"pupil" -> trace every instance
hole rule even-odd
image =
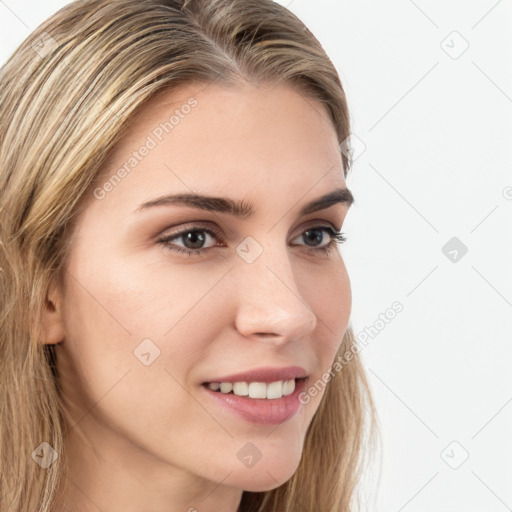
[[[315,239],[318,243],[313,245],[320,245],[321,243],[323,234],[322,234],[321,230],[309,230],[307,231],[306,231],[304,236],[308,239],[313,241],[314,243]],[[309,236],[312,234],[313,232],[313,236]]]
[[[186,237],[185,237],[187,242],[191,242],[193,245],[192,247],[186,244],[188,248],[193,249],[201,248],[201,247],[205,240],[205,236],[199,231],[191,231],[187,233]]]

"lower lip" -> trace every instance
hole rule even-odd
[[[286,421],[295,415],[302,404],[299,400],[298,397],[305,387],[306,380],[296,380],[295,390],[292,394],[276,399],[256,399],[238,396],[232,393],[223,393],[210,390],[207,386],[203,385],[201,387],[207,394],[221,406],[232,412],[241,418],[254,424],[267,425],[274,425],[282,423]]]

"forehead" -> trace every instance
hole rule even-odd
[[[102,206],[116,206],[126,214],[143,202],[163,193],[193,192],[214,194],[239,198],[254,194],[254,203],[264,198],[260,192],[270,199],[275,199],[274,195],[296,200],[315,187],[318,195],[338,186],[344,186],[342,163],[335,130],[325,106],[300,94],[296,89],[286,84],[254,86],[246,83],[230,87],[212,84],[190,84],[160,93],[144,105],[130,124],[123,137],[113,149],[106,163],[100,186],[110,184]]]
[[[111,154],[111,161],[124,157],[151,137],[158,147],[154,153],[160,155],[168,149],[168,155],[186,153],[198,160],[210,160],[220,155],[225,158],[238,153],[239,148],[247,159],[256,151],[265,149],[265,153],[276,152],[280,154],[291,146],[297,155],[309,154],[312,158],[330,149],[328,156],[337,157],[339,152],[335,130],[325,106],[317,101],[305,97],[290,85],[283,83],[277,85],[267,84],[257,86],[244,83],[229,87],[214,83],[206,84],[190,84],[162,92],[144,104]],[[289,153],[285,151],[283,156],[288,157]]]

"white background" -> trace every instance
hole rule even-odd
[[[363,352],[379,413],[383,443],[381,481],[367,507],[378,512],[499,512],[512,510],[512,228],[512,1],[368,1],[282,0],[316,35],[335,64],[347,94],[351,116],[355,162],[346,182],[356,198],[344,225],[348,240],[342,249],[351,280],[353,297],[352,322],[356,335],[371,327],[375,328]],[[52,0],[41,2],[0,0],[0,64],[39,23],[68,2]],[[377,320],[398,300],[405,309],[383,327]],[[454,236],[456,245],[443,248]]]

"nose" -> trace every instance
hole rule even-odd
[[[240,334],[249,339],[263,340],[277,344],[284,344],[291,340],[305,336],[315,330],[317,322],[316,315],[304,299],[297,285],[295,275],[286,250],[280,251],[275,250],[272,255],[270,251],[265,251],[253,262],[238,261],[232,277],[235,281],[238,304],[235,325]]]

